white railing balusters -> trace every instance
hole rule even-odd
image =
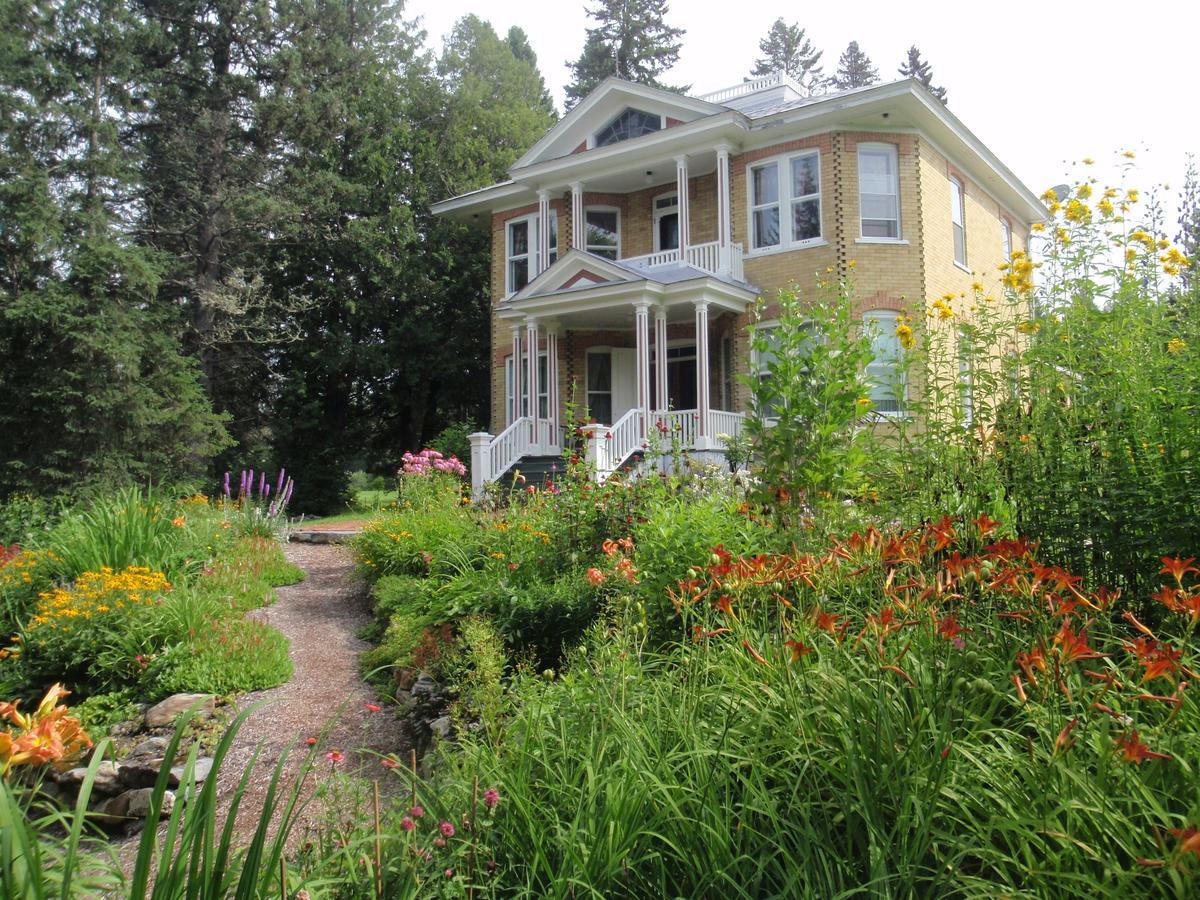
[[[599,473],[601,480],[619,468],[633,453],[642,448],[644,441],[642,423],[642,411],[636,408],[628,411],[607,431],[605,439],[608,443],[608,472]]]

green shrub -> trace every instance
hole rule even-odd
[[[36,540],[40,535],[49,530],[63,513],[63,501],[44,498],[26,493],[18,493],[9,496],[0,502],[0,545],[25,544]]]
[[[472,420],[464,420],[450,425],[445,428],[428,443],[429,447],[438,451],[446,457],[455,456],[461,461],[469,462],[471,454],[469,435],[481,431],[480,427]]]
[[[266,624],[252,620],[227,619],[214,621],[204,630],[168,647],[151,662],[144,681],[155,698],[181,692],[209,693],[224,696],[270,688],[285,682],[291,677],[293,669],[287,639]]]

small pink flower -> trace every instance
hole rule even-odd
[[[446,841],[443,837],[439,837],[434,839],[434,845],[440,848],[444,848],[446,845]]]
[[[406,816],[401,819],[401,827],[404,831],[409,832],[413,831],[415,827],[415,823],[412,818]]]
[[[334,750],[326,754],[326,758],[332,765],[337,765],[343,762],[345,758],[341,752]]]
[[[444,873],[446,878],[453,878],[454,872],[452,868],[447,868]]]
[[[443,821],[439,827],[442,835],[448,838],[454,836],[455,832],[454,825],[448,821]]]
[[[415,819],[422,817],[424,814],[424,808],[418,805],[415,805],[410,809],[409,814],[410,816]]]
[[[317,744],[317,737],[306,737],[306,744],[309,746],[313,746]]]
[[[488,788],[484,794],[484,801],[486,806],[490,809],[494,809],[498,804],[500,800],[500,796],[498,790],[495,788]]]
[[[386,757],[381,760],[382,766],[388,769],[398,769],[402,763],[390,757]]]
[[[367,703],[364,708],[369,712],[375,713],[381,711],[381,706],[373,703]]]

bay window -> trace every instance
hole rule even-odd
[[[777,249],[792,246],[803,246],[822,238],[820,162],[819,151],[812,150],[752,165],[749,170],[751,251]]]

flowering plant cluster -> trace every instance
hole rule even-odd
[[[472,885],[496,872],[497,864],[489,852],[484,839],[487,831],[493,824],[501,798],[499,790],[492,786],[481,793],[476,785],[469,809],[463,811],[458,818],[432,816],[414,797],[410,807],[404,811],[399,823],[401,838],[406,842],[405,855],[415,884],[426,884],[431,895],[446,897],[470,896]],[[391,770],[402,773],[398,767],[388,766]]]
[[[237,494],[232,493],[231,472],[225,471],[222,491],[226,504],[241,507],[254,507],[260,509],[269,519],[280,516],[285,512],[294,491],[294,480],[286,474],[286,469],[280,469],[275,480],[274,491],[265,471],[258,473],[257,482],[253,468],[240,472]]]
[[[438,472],[462,477],[466,475],[466,469],[462,462],[454,455],[446,457],[437,450],[426,448],[415,454],[411,452],[405,452],[402,458],[402,465],[399,475],[406,475],[425,476]]]
[[[171,585],[163,574],[142,566],[130,566],[117,572],[106,566],[95,572],[85,572],[72,584],[41,593],[33,613],[8,651],[12,656],[19,657],[28,677],[70,677],[72,683],[97,688],[124,681],[142,671],[144,657],[152,649],[142,645],[150,624],[146,613],[159,606]]]
[[[1116,590],[1085,590],[1078,575],[1038,560],[1036,542],[996,537],[1000,524],[985,515],[966,523],[949,517],[913,530],[885,534],[874,528],[835,541],[822,553],[783,553],[736,557],[717,546],[708,565],[691,573],[671,594],[678,611],[691,618],[694,643],[730,642],[769,684],[794,668],[826,664],[888,680],[921,708],[928,689],[948,696],[957,681],[1009,700],[994,713],[1004,725],[990,740],[1024,742],[1041,744],[1049,761],[1076,759],[1075,767],[1177,765],[1196,751],[1196,702],[1184,689],[1200,675],[1193,636],[1200,619],[1200,587],[1194,558],[1164,558],[1162,572],[1171,579],[1153,598],[1166,612],[1157,630],[1142,620]],[[1152,835],[1162,854],[1140,860],[1145,866],[1172,865],[1196,847],[1185,846],[1196,825],[1164,814]],[[948,739],[942,754],[952,751],[953,739]],[[1174,845],[1160,836],[1175,835]]]
[[[49,764],[60,771],[70,767],[78,760],[82,752],[92,746],[92,742],[77,718],[70,716],[68,708],[58,702],[69,694],[61,684],[54,684],[33,712],[25,714],[19,711],[20,701],[0,701],[0,721],[8,724],[0,734],[0,777],[8,778],[12,770],[18,766],[37,767]]]

